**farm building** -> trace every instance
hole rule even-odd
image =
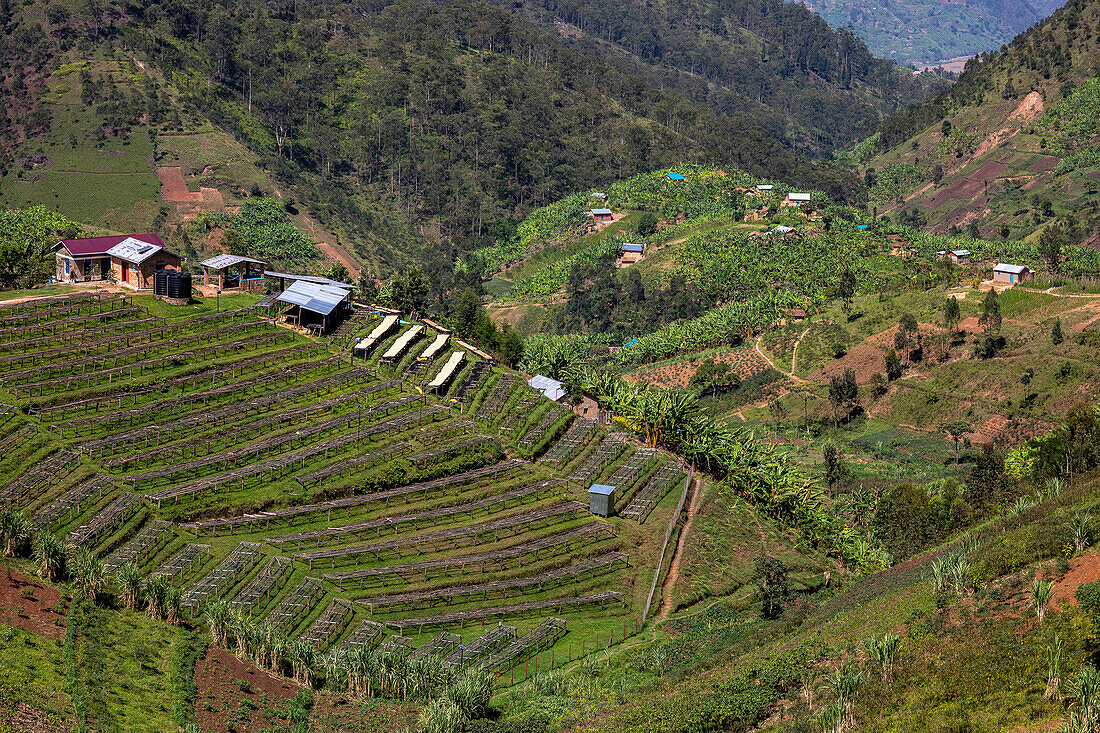
[[[766,192],[774,190],[774,186],[770,184],[759,184],[755,187],[758,192]]]
[[[956,264],[964,264],[968,261],[972,254],[969,250],[962,249],[960,250],[954,250],[948,253],[948,258]]]
[[[636,263],[641,260],[644,252],[644,244],[636,243],[623,243],[621,247],[619,260],[619,264],[624,265]]]
[[[616,490],[615,486],[599,484],[593,484],[588,490],[590,501],[590,512],[598,516],[607,517],[612,515],[614,508]]]
[[[795,228],[783,225],[778,225],[767,233],[769,234],[788,235],[795,233]]]
[[[111,277],[124,286],[138,290],[153,289],[156,271],[169,269],[179,271],[181,266],[181,258],[160,245],[151,243],[131,237],[127,237],[110,248],[107,253],[111,264]]]
[[[326,333],[340,324],[350,308],[351,290],[347,285],[343,288],[297,280],[277,297],[276,301],[294,306],[285,314],[288,322],[323,333]]]
[[[599,191],[595,191],[590,194],[591,198],[603,199],[607,199],[607,193]]]
[[[594,420],[600,424],[606,424],[608,421],[608,416],[606,412],[602,410],[594,399],[584,394],[573,408],[574,413],[581,417]]]
[[[998,283],[1010,283],[1015,284],[1030,279],[1035,273],[1027,266],[998,263],[993,269],[993,282]]]
[[[670,173],[666,175],[669,181],[682,181],[686,179],[682,174],[674,173]]]
[[[567,392],[562,382],[543,375],[537,375],[528,379],[527,383],[530,387],[540,392],[547,398],[556,402],[566,396]]]
[[[800,207],[811,202],[811,195],[808,193],[799,193],[793,192],[788,194],[788,195],[784,202],[784,206]]]
[[[221,290],[237,289],[249,291],[263,288],[265,263],[255,259],[239,255],[221,254],[200,263],[204,270],[203,285],[211,285],[211,274],[215,277],[214,285]]]
[[[165,252],[163,243],[157,235],[152,233],[62,240],[54,245],[56,261],[56,278],[59,282],[74,283],[109,280],[112,276],[112,261],[109,252],[111,248],[129,239],[135,240],[145,245],[150,245],[161,248]],[[179,256],[172,255],[173,261],[164,264],[179,269]]]
[[[613,213],[610,209],[604,208],[595,208],[590,211],[591,217],[600,222],[609,222],[613,220]]]

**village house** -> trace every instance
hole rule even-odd
[[[154,278],[157,271],[164,270],[180,271],[182,259],[162,246],[131,237],[127,238],[110,248],[107,253],[111,260],[112,278],[123,286],[137,290],[151,290],[154,286]]]
[[[113,278],[132,287],[137,287],[130,283],[131,268],[123,266],[122,254],[127,256],[147,246],[153,248],[143,253],[145,260],[152,258],[149,266],[155,269],[181,269],[181,258],[165,249],[163,243],[155,233],[71,239],[62,240],[53,246],[56,262],[56,281],[67,283],[77,283],[109,280]],[[130,243],[116,252],[118,256],[112,255],[111,250],[125,242]],[[148,287],[153,287],[150,278]]]
[[[580,417],[594,420],[600,424],[606,424],[609,420],[609,413],[599,407],[598,403],[591,397],[584,395],[580,399],[573,407],[574,413]]]
[[[590,216],[599,222],[609,222],[613,221],[613,213],[610,209],[604,208],[595,208],[590,210]]]
[[[628,265],[637,263],[642,259],[644,251],[644,244],[638,243],[625,243],[621,245],[621,251],[619,259],[619,265]]]
[[[998,263],[993,269],[993,282],[1014,284],[1028,280],[1034,275],[1034,271],[1026,266]]]
[[[793,192],[788,194],[783,203],[783,206],[799,208],[811,202],[811,195],[808,193],[797,193]]]

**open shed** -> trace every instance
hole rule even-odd
[[[265,263],[259,260],[239,255],[221,254],[200,263],[204,270],[203,281],[204,286],[210,285],[212,276],[217,287],[222,290],[238,289],[246,291],[257,290],[263,288]]]
[[[276,300],[296,307],[287,314],[287,320],[300,326],[317,330],[325,334],[340,324],[350,307],[351,290],[301,281],[295,281]]]

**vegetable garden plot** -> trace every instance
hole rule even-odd
[[[507,509],[510,501],[521,504],[557,495],[561,490],[563,482],[559,479],[549,479],[491,496],[477,501],[434,509],[405,515],[388,516],[348,525],[327,528],[266,538],[266,542],[279,546],[281,552],[287,544],[294,543],[299,550],[303,542],[314,543],[318,546],[332,542],[345,542],[354,539],[360,540],[368,533],[379,537],[385,529],[397,533],[403,525],[411,525],[414,531],[421,529],[421,523],[434,526],[442,520],[450,522],[464,516],[471,518],[482,512],[488,514]]]
[[[64,515],[71,515],[80,511],[81,503],[94,496],[98,498],[102,497],[104,489],[114,485],[113,479],[107,475],[98,474],[73,487],[58,499],[42,508],[34,518],[33,523],[36,529],[45,528]]]
[[[326,646],[341,633],[355,615],[350,601],[342,598],[334,598],[329,605],[299,638],[319,650]]]
[[[100,291],[89,291],[66,294],[60,294],[16,302],[10,302],[0,303],[0,315],[7,317],[28,313],[34,311],[48,311],[83,303],[91,304],[107,295]]]
[[[148,309],[143,306],[121,306],[106,308],[90,313],[73,313],[65,317],[54,319],[27,319],[17,322],[6,319],[8,323],[0,323],[0,339],[14,341],[46,335],[56,335],[59,331],[74,328],[89,328],[93,324],[107,323],[119,320],[128,320],[139,314],[148,314]]]
[[[257,607],[274,596],[276,592],[286,581],[293,572],[293,566],[288,557],[274,557],[269,559],[258,575],[234,598],[229,601],[231,605],[249,614],[253,614]]]
[[[570,475],[569,479],[583,483],[587,483],[619,458],[627,447],[626,443],[609,436],[602,442],[597,450],[577,469]]]
[[[300,505],[272,511],[233,517],[205,520],[183,524],[183,527],[200,533],[205,530],[210,530],[212,535],[218,530],[236,527],[253,531],[257,522],[269,527],[272,522],[289,522],[294,519],[310,519],[315,514],[325,513],[328,521],[332,521],[332,511],[343,509],[349,517],[353,508],[367,509],[372,502],[384,502],[387,507],[392,498],[404,498],[406,504],[410,498],[422,494],[427,498],[432,495],[445,496],[448,490],[490,479],[499,479],[523,465],[521,461],[510,460],[434,480],[370,494],[348,497],[307,505]]]
[[[114,294],[110,297],[99,297],[101,294],[75,294],[71,296],[52,296],[47,298],[27,300],[20,304],[5,304],[0,311],[0,328],[22,323],[31,323],[67,317],[74,312],[85,310],[96,312],[132,306],[132,296]]]
[[[444,664],[459,669],[473,665],[506,647],[516,639],[517,633],[516,627],[500,624],[487,630],[469,645],[463,646],[461,645],[443,660]]]
[[[262,544],[246,542],[240,544],[216,567],[207,575],[196,583],[183,594],[182,604],[191,608],[193,613],[209,597],[223,592],[236,582],[240,576],[250,571],[260,561]]]
[[[614,534],[610,524],[594,521],[579,528],[541,538],[503,549],[471,555],[442,558],[402,564],[323,574],[323,578],[335,584],[342,590],[345,583],[350,585],[357,582],[360,589],[365,588],[368,582],[375,584],[384,584],[395,575],[407,581],[411,577],[421,578],[425,580],[442,575],[455,575],[475,571],[482,573],[492,570],[502,570],[538,561],[540,552],[544,559],[582,546],[589,547],[604,534]]]
[[[174,525],[170,522],[162,520],[154,520],[136,536],[110,555],[105,562],[105,566],[109,572],[116,570],[125,563],[130,562],[140,565],[156,554],[157,550],[174,537]]]
[[[448,632],[442,632],[425,644],[417,648],[409,655],[411,659],[427,657],[443,657],[448,656],[459,647],[461,646],[462,638],[459,634]]]
[[[78,465],[78,455],[70,451],[63,450],[52,454],[47,458],[39,460],[32,468],[5,485],[0,490],[0,504],[20,505],[31,493],[40,493],[65,478],[71,468]]]
[[[147,452],[151,448],[157,448],[173,440],[193,435],[200,430],[227,424],[276,410],[284,410],[287,405],[294,404],[298,399],[361,383],[373,375],[373,369],[360,368],[335,375],[331,375],[302,385],[265,394],[242,403],[234,403],[177,419],[114,433],[102,438],[81,443],[80,450],[93,458],[100,458],[122,452],[137,451]],[[394,385],[392,380],[352,393],[369,395],[391,389]],[[319,404],[337,404],[346,399],[351,399],[353,395],[344,395],[324,403],[312,403],[303,409],[312,409]]]
[[[560,618],[548,617],[526,634],[511,643],[501,651],[493,654],[484,661],[484,668],[491,670],[496,670],[507,664],[513,664],[529,654],[551,645],[559,638],[566,633],[567,627],[566,621]]]
[[[495,543],[503,539],[550,526],[588,515],[588,507],[580,502],[569,501],[552,506],[478,524],[450,528],[425,534],[391,539],[354,547],[330,549],[294,554],[295,559],[307,562],[312,571],[314,562],[329,561],[333,568],[338,561],[357,563],[366,555],[380,561],[385,556],[417,555],[476,544]]]
[[[265,623],[273,629],[288,633],[303,618],[308,615],[310,610],[325,593],[321,582],[318,578],[306,577],[285,597],[278,604],[265,620]]]
[[[138,506],[141,498],[134,494],[126,493],[116,498],[106,507],[95,515],[87,522],[70,533],[67,538],[67,543],[74,547],[80,547],[98,540],[99,538],[120,526],[124,521],[129,510]]]
[[[683,470],[677,463],[668,462],[632,497],[628,505],[621,515],[633,519],[642,525],[653,509],[673,487],[677,485],[683,477]]]
[[[582,418],[573,422],[563,437],[546,453],[538,461],[554,464],[559,470],[569,463],[581,450],[595,432],[596,423],[589,419]]]
[[[609,552],[570,566],[557,568],[535,576],[523,577],[466,585],[438,588],[422,591],[359,599],[355,602],[370,608],[372,615],[375,610],[398,606],[406,608],[425,607],[468,602],[478,597],[484,602],[494,595],[506,596],[511,595],[510,591],[539,592],[571,581],[575,583],[579,578],[587,579],[609,571],[618,564],[627,564],[627,554],[619,552]]]
[[[387,621],[386,625],[399,630],[403,633],[406,629],[416,628],[420,634],[424,628],[446,624],[462,624],[487,618],[514,616],[554,608],[560,613],[563,609],[585,605],[604,605],[617,602],[623,603],[623,594],[616,591],[603,591],[583,596],[540,600],[506,606],[479,608],[427,617],[418,617]]]
[[[153,576],[166,576],[174,578],[191,572],[197,561],[201,567],[204,557],[210,553],[211,545],[189,543],[152,573]]]

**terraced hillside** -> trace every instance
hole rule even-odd
[[[142,577],[167,577],[186,619],[199,625],[214,608],[239,615],[238,626],[305,642],[328,660],[330,676],[355,648],[438,658],[454,669],[487,665],[505,685],[633,635],[646,604],[662,532],[684,483],[684,470],[668,456],[581,419],[529,389],[519,376],[485,363],[461,342],[418,324],[388,321],[361,310],[333,337],[317,341],[276,325],[254,307],[182,316],[149,297],[87,292],[0,306],[0,378],[4,401],[0,441],[4,474],[0,503],[24,511],[35,525],[105,560],[112,584],[135,566]],[[604,520],[589,514],[586,488],[599,480],[619,485],[618,504],[630,517]]]

